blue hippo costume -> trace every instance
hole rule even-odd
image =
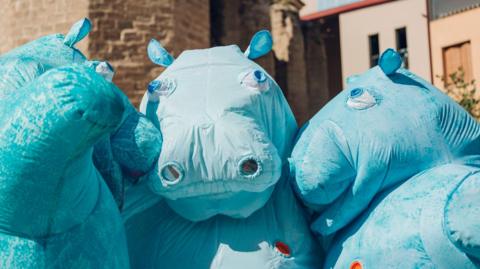
[[[480,268],[480,125],[470,115],[451,99],[428,83],[407,70],[400,68],[402,61],[398,53],[390,49],[383,53],[377,66],[360,75],[347,79],[348,87],[332,100],[305,125],[294,148],[290,162],[295,179],[296,190],[305,204],[318,214],[310,226],[329,247],[325,268]]]
[[[110,82],[114,71],[108,63],[88,60],[73,46],[88,34],[92,25],[86,18],[74,24],[67,36],[58,34],[42,37],[0,56],[0,268],[130,268],[125,233],[120,213],[104,179],[113,187],[119,187],[120,183],[108,182],[109,179],[119,180],[131,174],[121,154],[115,154],[117,150],[107,142],[121,140],[122,144],[130,148],[130,164],[140,171],[150,169],[154,158],[159,155],[158,131],[135,111],[124,94]],[[103,166],[104,178],[95,167],[92,156],[94,143],[98,143],[98,152],[111,152],[111,155],[99,154],[96,159],[102,163],[109,159],[110,168]],[[114,192],[121,193],[121,188],[112,188]],[[150,145],[149,149],[145,150],[144,144]],[[145,162],[150,162],[147,169]]]
[[[321,266],[320,250],[309,230],[307,215],[295,197],[288,181],[288,167],[286,163],[297,128],[293,115],[279,87],[265,71],[251,60],[268,53],[273,45],[269,31],[261,31],[253,37],[249,47],[244,54],[236,45],[184,51],[176,60],[156,41],[152,40],[148,47],[149,58],[155,63],[167,68],[161,75],[150,83],[140,108],[162,133],[162,148],[157,164],[152,172],[127,189],[125,209],[123,213],[132,268],[317,268]]]

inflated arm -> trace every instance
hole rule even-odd
[[[444,222],[445,232],[452,242],[454,244],[468,255],[480,261],[480,172],[467,177],[450,195],[445,208]]]

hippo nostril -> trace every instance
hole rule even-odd
[[[171,162],[164,164],[162,168],[161,167],[161,172],[160,174],[162,182],[167,185],[172,185],[177,183],[181,181],[183,177],[183,171],[179,164],[178,164],[174,162]]]
[[[251,178],[255,177],[260,174],[261,170],[260,163],[255,158],[251,157],[247,157],[240,161],[239,168],[240,174],[245,177]]]
[[[258,165],[256,161],[252,160],[246,160],[242,165],[242,171],[243,173],[248,175],[253,174],[257,171],[258,167]]]

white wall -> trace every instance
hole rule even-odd
[[[463,12],[432,21],[430,25],[431,29],[432,62],[433,66],[434,82],[437,87],[443,88],[443,82],[437,76],[445,76],[443,68],[443,56],[442,49],[463,42],[470,41],[471,47],[471,56],[473,77],[477,82],[477,87],[480,87],[480,33],[479,29],[480,21],[480,8],[476,8],[471,10]]]
[[[341,14],[339,15],[342,70],[343,81],[345,86],[345,81],[348,76],[365,72],[370,66],[368,35],[379,33],[379,38],[380,54],[388,48],[392,48],[396,49],[396,44],[395,29],[405,27],[407,31],[407,39],[409,58],[409,69],[413,72],[431,82],[431,72],[429,56],[427,8],[425,0],[399,0],[364,8]]]

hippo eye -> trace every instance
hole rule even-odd
[[[183,170],[180,166],[180,165],[175,162],[171,162],[164,164],[160,170],[160,175],[162,182],[165,185],[172,185],[176,184],[182,180],[184,175]]]
[[[350,93],[347,102],[347,106],[354,109],[361,110],[369,108],[373,106],[377,103],[376,99],[366,90],[362,88],[355,88],[350,91]]]
[[[259,161],[252,157],[247,157],[242,159],[239,163],[239,167],[238,168],[241,175],[248,178],[253,178],[259,175],[261,171],[261,166],[259,162]]]
[[[173,79],[166,78],[164,79],[156,79],[150,82],[147,87],[148,95],[150,101],[158,101],[160,97],[161,96],[165,96],[167,97],[171,95],[176,88],[176,81]]]
[[[269,90],[270,86],[270,84],[267,75],[262,70],[256,69],[255,70],[251,70],[245,73],[240,74],[239,78],[240,80],[241,85],[251,90],[257,90],[255,91],[265,92]]]

